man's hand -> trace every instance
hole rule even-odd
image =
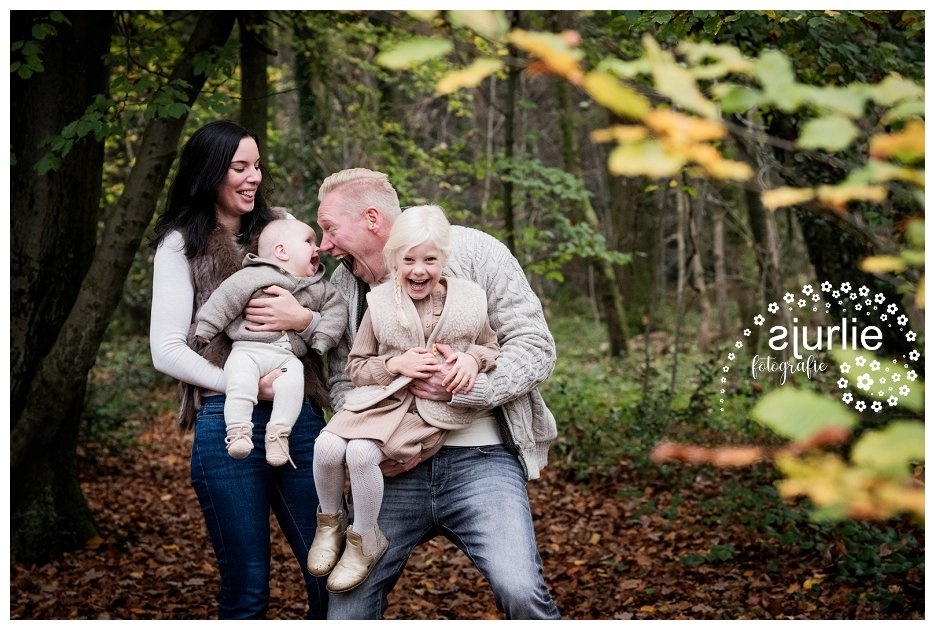
[[[451,366],[446,363],[438,364],[438,370],[426,378],[416,379],[412,381],[408,387],[408,390],[417,397],[421,398],[446,402],[450,401],[452,397],[452,393],[448,391],[448,387],[445,382]],[[451,347],[446,344],[436,344],[435,348],[441,356],[447,360],[453,353]]]
[[[286,289],[275,285],[264,289],[264,293],[273,297],[265,298],[255,298],[249,301],[243,315],[251,323],[245,327],[249,330],[258,332],[271,331],[285,331],[289,330],[302,331],[311,323],[313,317],[312,311],[300,305],[295,297]]]
[[[421,455],[417,455],[407,462],[403,463],[399,463],[391,459],[386,459],[381,462],[380,467],[384,475],[388,477],[392,477],[412,469],[422,461]]]

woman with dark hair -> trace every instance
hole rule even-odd
[[[268,466],[263,448],[256,448],[246,459],[232,459],[227,452],[223,409],[225,385],[223,366],[232,344],[225,335],[217,335],[207,346],[195,343],[193,322],[196,312],[223,280],[240,269],[246,253],[256,253],[259,233],[273,219],[289,217],[283,209],[269,207],[261,188],[263,176],[256,136],[234,122],[217,120],[198,129],[184,146],[164,213],[157,219],[153,241],[155,251],[150,339],[153,362],[156,369],[179,380],[180,429],[194,429],[190,477],[199,500],[220,571],[219,618],[265,618],[269,604],[270,544],[270,509],[275,514],[299,564],[308,592],[308,618],[326,618],[327,606],[325,581],[306,572],[307,554],[316,529],[317,496],[314,484],[312,458],[314,441],[324,425],[322,406],[329,403],[319,356],[311,351],[305,360],[305,401],[290,438],[296,468]],[[246,317],[254,323],[250,330],[293,330],[308,343],[321,316],[301,306],[288,290],[271,287],[266,298],[247,308]],[[254,442],[262,446],[273,399],[272,383],[281,372],[274,372],[260,379],[259,400],[253,414]]]

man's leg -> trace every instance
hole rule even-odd
[[[389,541],[389,547],[370,575],[362,584],[350,591],[329,594],[329,619],[381,619],[387,606],[387,596],[399,579],[413,548],[428,536],[434,536],[434,527],[432,519],[432,496],[431,489],[432,461],[429,460],[398,476],[385,478],[383,501],[378,520],[379,526]],[[351,490],[353,496],[353,484]]]
[[[439,529],[468,556],[490,583],[497,605],[509,619],[558,619],[560,615],[543,578],[541,559],[537,550],[524,473],[518,460],[501,445],[480,447],[445,447],[433,458],[435,467],[435,506]]]

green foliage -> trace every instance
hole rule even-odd
[[[518,201],[516,211],[524,216],[536,218],[524,221],[517,240],[520,259],[528,270],[551,280],[563,281],[562,269],[573,259],[604,260],[620,265],[630,263],[631,255],[612,250],[607,244],[603,234],[597,233],[585,222],[576,223],[568,218],[568,208],[587,200],[588,193],[581,181],[564,170],[548,167],[537,159],[526,156],[509,158],[501,157],[495,162],[494,171],[498,173],[501,181],[513,183]]]
[[[57,24],[70,24],[61,11],[50,11],[48,16],[33,23],[29,39],[11,41],[11,73],[15,73],[22,79],[28,79],[37,73],[43,72],[45,68],[42,59],[42,42],[48,38],[58,36]]]
[[[155,371],[152,364],[148,339],[144,337],[118,337],[114,340],[102,342],[96,363],[89,376],[87,396],[81,426],[81,438],[86,441],[107,442],[114,439],[126,439],[126,434],[118,430],[132,423],[148,421],[175,407],[176,402],[171,395],[173,380]]]
[[[804,441],[818,432],[827,428],[841,428],[850,429],[856,425],[856,416],[846,408],[827,396],[808,390],[786,387],[773,390],[759,401],[750,414],[757,420],[789,440]]]

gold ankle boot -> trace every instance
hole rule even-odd
[[[365,580],[388,547],[388,541],[378,527],[361,534],[348,527],[345,551],[331,573],[327,582],[327,587],[329,591],[338,593],[347,591],[356,587]]]
[[[313,575],[320,577],[327,575],[339,560],[348,524],[347,511],[343,510],[335,514],[326,514],[321,512],[320,505],[317,512],[317,526],[316,533],[307,557],[307,570]]]

